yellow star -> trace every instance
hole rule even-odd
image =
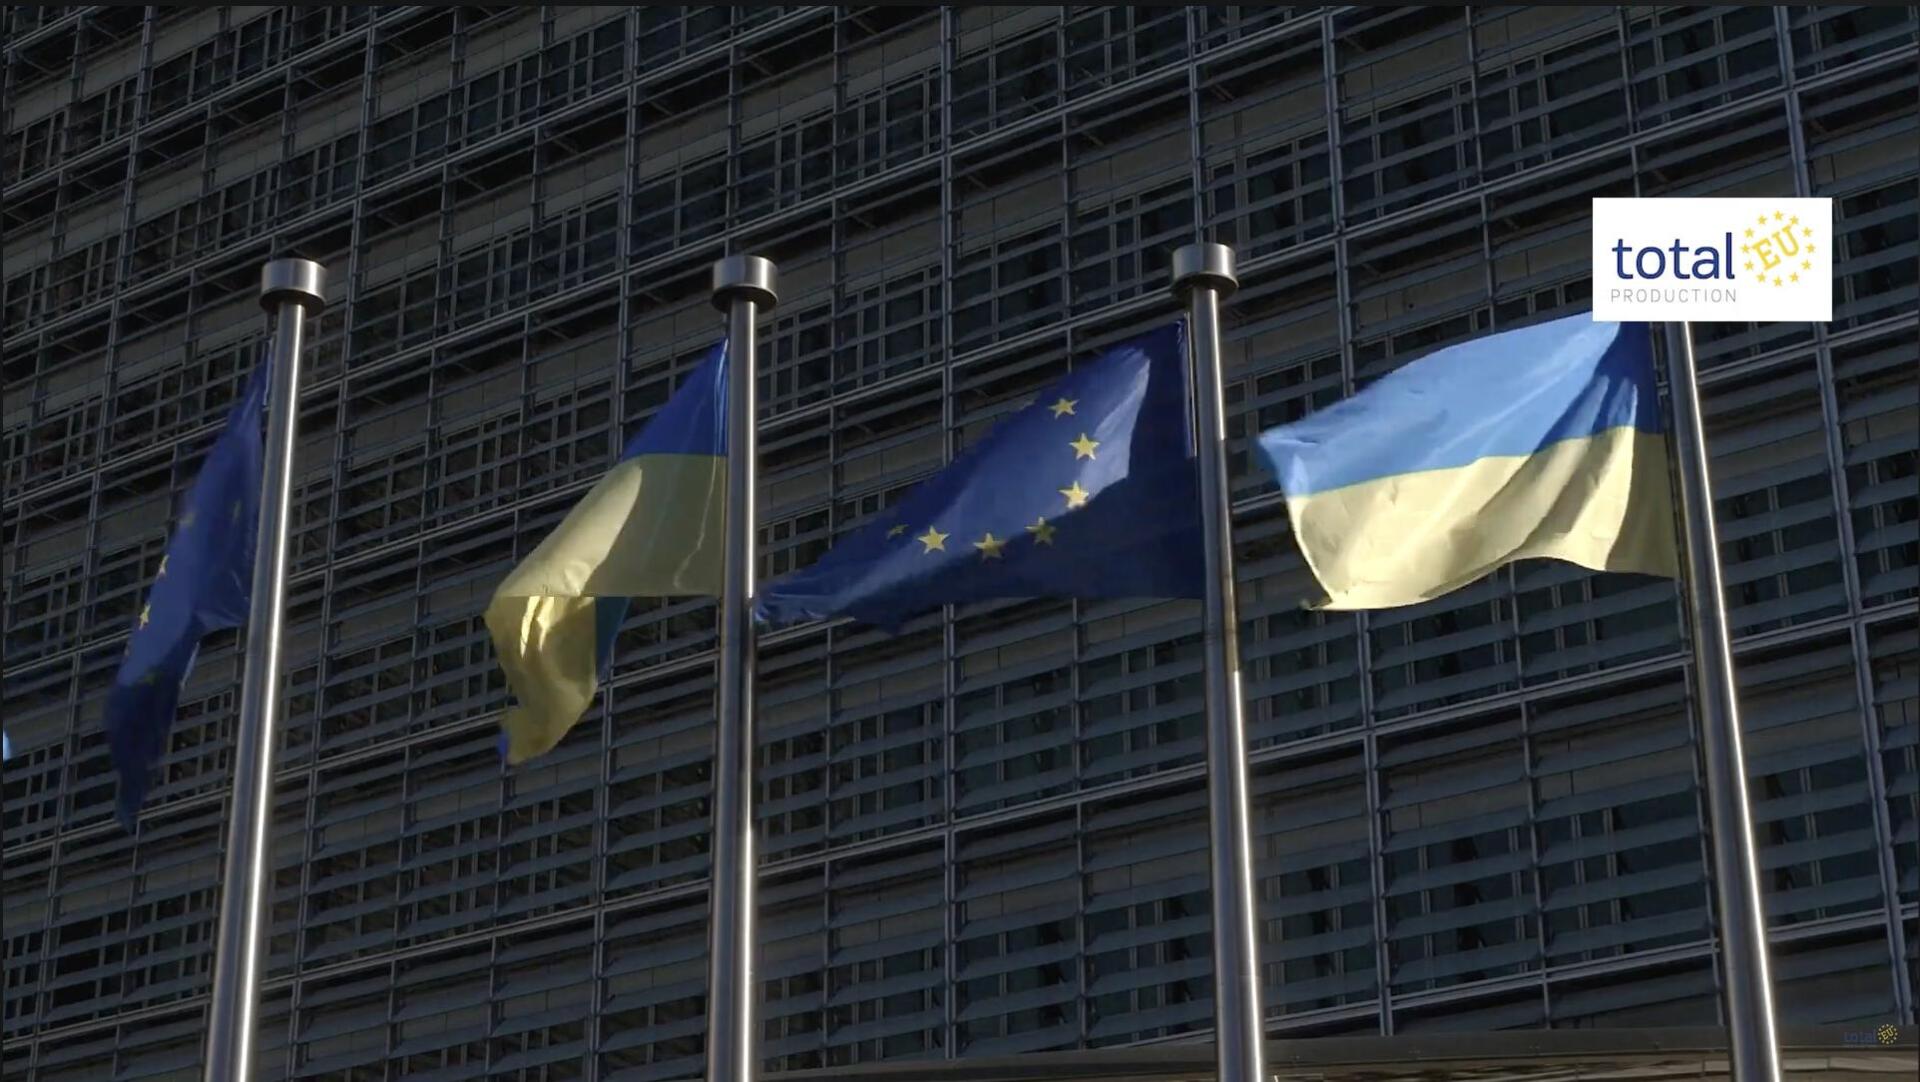
[[[991,532],[987,532],[982,540],[972,543],[974,547],[980,551],[983,560],[1002,559],[1005,542],[995,538]]]
[[[1740,249],[1743,254],[1750,253],[1750,246],[1743,244]]]
[[[1777,276],[1773,278],[1773,284],[1777,287],[1784,285],[1781,279]]]
[[[1763,227],[1767,224],[1767,216],[1763,212],[1757,219],[1758,224]]]
[[[1100,441],[1093,441],[1083,432],[1077,441],[1070,441],[1069,445],[1076,450],[1076,459],[1092,459],[1096,457],[1095,451]]]
[[[1077,480],[1068,488],[1059,490],[1062,495],[1066,497],[1068,510],[1076,509],[1085,505],[1090,496],[1088,492],[1082,488]]]
[[[156,578],[165,578],[167,571],[169,556],[164,554],[159,566]]]
[[[138,623],[139,628],[144,629],[150,623],[150,604],[144,604],[139,614]]]
[[[1802,269],[1805,270],[1811,270],[1811,264],[1809,260],[1803,260]]]
[[[1782,220],[1783,216],[1782,212],[1777,211],[1773,213],[1773,218],[1776,222]]]
[[[1754,234],[1754,230],[1751,228],[1747,228],[1744,235],[1750,239]],[[1742,251],[1746,250],[1744,245]]]
[[[907,524],[901,523],[892,527],[887,531],[886,536],[889,539],[897,537],[904,533],[907,529]]]
[[[927,554],[937,550],[944,551],[944,542],[951,535],[937,531],[936,527],[930,526],[927,533],[916,538],[925,546],[923,554]]]
[[[1077,404],[1077,400],[1072,400],[1062,397],[1050,407],[1054,417],[1058,418],[1064,415],[1074,415],[1074,408]]]
[[[1799,279],[1799,274],[1796,272],[1789,275],[1789,280],[1797,283]]]
[[[1811,237],[1813,230],[1809,227],[1803,227],[1803,237]]]
[[[1788,220],[1790,225],[1798,225],[1798,220],[1797,216],[1791,216]]]
[[[1807,252],[1810,254],[1816,250],[1814,245],[1811,243],[1807,245]]]
[[[1052,545],[1057,528],[1046,521],[1045,517],[1039,517],[1035,523],[1025,527],[1026,531],[1034,535],[1035,543],[1045,545]]]
[[[1754,269],[1754,265],[1752,261],[1748,261],[1744,264],[1744,268],[1750,271]]]

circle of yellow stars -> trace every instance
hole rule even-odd
[[[1000,537],[988,530],[977,540],[967,542],[978,554],[982,562],[1004,559],[1006,548],[1014,538]],[[913,535],[912,540],[920,543],[922,555],[949,551],[946,544],[953,535],[942,531],[935,525],[929,525],[924,533]],[[1058,527],[1045,516],[1037,516],[1035,522],[1024,526],[1024,531],[1036,545],[1053,546]],[[1072,450],[1075,461],[1096,460],[1101,441],[1093,439],[1086,431],[1080,431],[1075,439],[1066,441],[1067,447]],[[1058,490],[1063,500],[1063,511],[1071,511],[1085,506],[1093,495],[1076,480]],[[1075,416],[1079,400],[1062,396],[1046,407],[1055,420]],[[886,530],[885,539],[892,540],[908,535],[909,527],[906,523],[895,523]]]
[[[1755,226],[1744,228],[1744,241],[1740,249],[1743,255],[1759,257],[1764,266],[1758,275],[1759,282],[1777,287],[1800,282],[1800,272],[1812,270],[1810,255],[1816,252],[1813,227],[1801,225],[1797,216],[1789,216],[1776,209],[1772,214],[1762,213],[1757,216]],[[1750,258],[1744,261],[1743,268],[1750,272],[1756,271],[1756,261]],[[1800,255],[1798,271],[1792,269],[1790,255]],[[1773,272],[1783,268],[1788,272],[1783,276]],[[1780,251],[1790,245],[1794,249],[1790,252]]]

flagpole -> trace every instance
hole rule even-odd
[[[752,807],[755,740],[753,698],[755,647],[753,620],[756,562],[756,318],[777,303],[775,265],[762,257],[736,256],[717,261],[712,268],[712,301],[727,314],[727,507],[720,626],[711,845],[712,865],[708,1014],[707,1082],[750,1082],[757,1069],[755,946],[757,858]]]
[[[1253,900],[1250,816],[1239,658],[1219,325],[1219,302],[1238,288],[1233,250],[1223,244],[1184,245],[1172,254],[1172,289],[1190,305],[1188,332],[1190,381],[1197,412],[1196,442],[1200,482],[1207,591],[1204,606],[1208,785],[1218,1082],[1260,1082],[1263,1078],[1263,1028]]]
[[[205,1079],[209,1082],[246,1082],[253,1074],[254,1019],[261,976],[270,873],[269,846],[280,684],[280,636],[284,613],[290,485],[296,433],[301,352],[305,317],[317,315],[324,304],[325,268],[311,260],[287,259],[268,262],[262,268],[260,302],[274,318],[265,456],[235,750],[231,824],[224,855],[215,967],[209,1016]]]
[[[1692,334],[1688,322],[1664,323],[1669,385],[1674,407],[1677,464],[1688,569],[1688,597],[1710,816],[1714,879],[1730,1036],[1732,1082],[1779,1082],[1781,1077],[1764,916],[1761,899],[1731,647]]]

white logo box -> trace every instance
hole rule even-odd
[[[1833,212],[1831,198],[1595,198],[1592,202],[1593,319],[1607,321],[1781,322],[1802,321],[1826,322],[1832,319]]]

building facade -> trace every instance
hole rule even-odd
[[[749,251],[779,262],[784,298],[762,327],[762,574],[806,564],[1072,362],[1177,313],[1165,285],[1169,250],[1200,237],[1238,248],[1244,288],[1224,306],[1266,1021],[1286,1036],[1712,1023],[1718,1018],[1702,790],[1675,585],[1528,562],[1424,607],[1357,615],[1303,611],[1309,580],[1272,484],[1247,464],[1245,435],[1330,402],[1431,347],[1587,305],[1589,199],[1602,195],[1833,196],[1834,321],[1696,329],[1779,999],[1790,1022],[1913,1022],[1920,923],[1920,555],[1915,8],[428,8],[8,8],[4,206],[5,495],[4,1073],[41,1082],[198,1078],[240,658],[230,633],[202,650],[138,838],[116,826],[100,705],[183,490],[268,331],[254,295],[262,261],[297,254],[331,272],[301,395],[271,962],[259,1050],[263,1078],[617,1080],[685,1078],[701,1071],[714,608],[708,600],[636,601],[602,700],[552,755],[507,772],[494,747],[504,688],[479,616],[494,584],[546,533],[722,330],[706,293],[713,259]],[[760,650],[763,1047],[768,1070],[1194,1039],[1211,1021],[1198,605],[1014,603],[929,614],[894,638],[854,624],[782,630]]]

